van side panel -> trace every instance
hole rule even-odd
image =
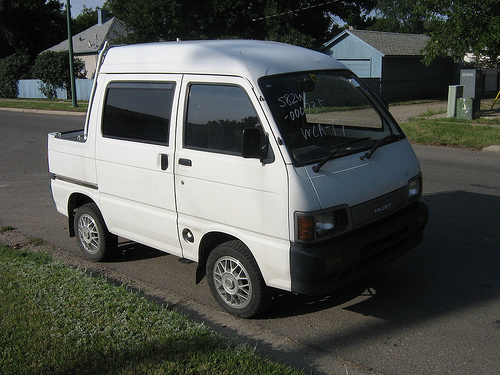
[[[175,162],[176,173],[175,181],[180,234],[186,228],[194,233],[194,243],[181,239],[184,257],[198,261],[198,250],[200,242],[206,233],[217,232],[228,234],[244,242],[249,248],[256,260],[267,284],[290,290],[288,207],[288,180],[285,165],[280,158],[271,163],[264,164],[257,159],[244,159],[235,147],[234,153],[230,142],[241,143],[241,132],[238,132],[237,120],[225,121],[232,116],[232,109],[236,106],[234,96],[241,96],[241,100],[250,105],[249,111],[254,111],[258,119],[253,122],[254,126],[262,126],[266,133],[269,129],[257,100],[246,80],[234,77],[206,76],[185,76],[179,109],[185,109],[186,113],[183,117],[179,116]],[[191,105],[201,112],[200,117],[214,118],[214,121],[203,122],[190,112]],[[209,107],[219,108],[211,114],[206,113],[212,109],[202,107],[207,103],[218,98],[227,98],[221,102],[213,102]],[[210,86],[214,86],[213,95],[205,96],[201,93],[212,92]],[[227,142],[219,138],[236,136]],[[199,136],[192,131],[204,132],[203,136]],[[234,126],[234,132],[224,130]],[[202,85],[199,91],[191,90],[195,85],[197,89]],[[280,157],[274,144],[276,158]],[[231,93],[232,99],[226,96],[226,92]],[[244,114],[243,118],[255,117]]]

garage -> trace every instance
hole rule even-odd
[[[320,51],[340,61],[362,78],[381,98],[393,100],[446,97],[449,85],[453,83],[458,70],[451,58],[445,58],[437,59],[427,67],[422,61],[424,57],[422,50],[430,39],[427,35],[382,32],[365,30],[345,30],[323,45]]]

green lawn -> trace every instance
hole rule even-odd
[[[488,120],[483,119],[470,121],[451,118],[412,118],[406,123],[400,125],[412,143],[465,148],[475,150],[479,150],[491,145],[500,144],[500,126],[493,125],[500,125],[500,118]]]
[[[74,269],[51,259],[50,255],[16,250],[0,244],[0,349],[0,366],[3,375],[12,374],[237,374],[303,374],[291,368],[259,357],[250,347],[237,344],[209,330],[205,325],[192,322],[166,307],[155,304],[124,286],[115,286],[100,278],[93,277],[80,270]]]

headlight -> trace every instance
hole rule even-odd
[[[322,214],[318,214],[315,219],[316,233],[318,237],[321,237],[329,232],[334,230],[336,226],[336,221],[335,217],[334,212],[329,212]]]
[[[314,213],[296,213],[296,232],[297,240],[302,241],[311,241],[329,238],[347,230],[349,221],[346,207],[342,207],[336,209]]]
[[[421,196],[422,192],[422,177],[423,176],[419,175],[408,182],[408,201],[409,203],[417,199]]]

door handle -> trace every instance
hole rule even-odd
[[[192,166],[192,161],[190,159],[180,158],[179,160],[179,164],[185,166]]]
[[[168,168],[168,155],[166,154],[161,154],[161,170],[167,170]]]

